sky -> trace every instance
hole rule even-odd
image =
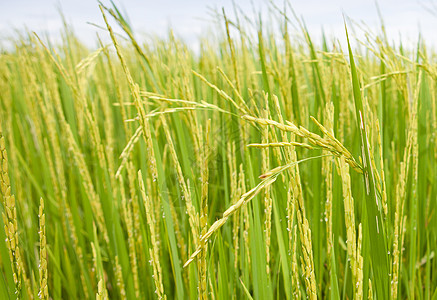
[[[62,19],[59,12],[60,8],[69,23],[73,25],[75,32],[86,44],[91,46],[96,44],[96,31],[101,35],[107,34],[89,23],[104,25],[96,0],[0,0],[0,46],[5,43],[9,37],[14,35],[15,30],[31,29],[41,35],[48,34],[50,38],[56,40],[62,27]],[[137,35],[152,35],[165,36],[170,26],[178,37],[182,38],[195,47],[200,37],[208,32],[207,28],[213,27],[211,10],[224,8],[232,16],[232,0],[212,0],[208,1],[194,0],[183,0],[179,1],[171,0],[115,0],[116,5],[127,13]],[[344,39],[343,15],[359,23],[364,23],[372,30],[376,30],[380,24],[375,0],[301,0],[297,1],[289,0],[297,15],[303,18],[311,35],[316,39],[321,36],[322,29],[328,36]],[[437,35],[434,30],[437,26],[437,0],[378,0],[378,5],[383,17],[389,38],[393,40],[414,45],[420,33],[429,46],[435,47],[437,43]],[[234,0],[242,9],[251,15],[253,2],[256,8],[265,9],[267,0]],[[284,1],[273,1],[282,7]],[[110,6],[110,1],[102,0],[105,5]]]

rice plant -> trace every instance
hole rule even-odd
[[[103,24],[94,49],[83,45],[69,26],[65,25],[62,42],[54,45],[34,31],[13,39],[13,48],[0,50],[0,158],[1,210],[4,225],[0,231],[0,299],[433,299],[437,299],[437,263],[435,257],[437,241],[437,148],[436,52],[421,39],[414,48],[390,41],[382,25],[379,33],[366,32],[364,41],[352,35],[353,23],[345,26],[346,48],[337,39],[314,41],[301,20],[294,18],[290,6],[281,9],[270,3],[272,23],[249,17],[236,7],[234,15],[216,12],[213,34],[199,41],[199,52],[172,34],[145,42],[137,39],[127,18],[115,7],[99,6]]]

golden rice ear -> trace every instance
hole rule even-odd
[[[44,202],[43,198],[40,198],[39,215],[38,214],[40,224],[39,231],[39,240],[40,244],[39,259],[40,260],[39,265],[39,282],[40,288],[37,296],[41,299],[49,299],[48,280],[48,258],[47,249],[46,230],[44,206]]]
[[[14,194],[12,194],[9,175],[8,158],[8,154],[6,148],[5,136],[3,134],[1,124],[0,125],[0,189],[3,200],[3,204],[4,210],[2,214],[4,227],[4,231],[6,235],[5,241],[9,252],[9,257],[12,268],[14,284],[15,284],[15,293],[20,294],[24,284],[26,286],[28,295],[30,291],[30,284],[25,270],[20,247],[16,202]],[[6,257],[4,261],[8,261]]]
[[[287,125],[265,118],[261,118],[245,115],[242,118],[253,123],[266,126],[272,126],[284,132],[290,132],[300,137],[308,139],[308,142],[318,149],[326,150],[337,156],[337,157],[344,156],[348,164],[358,173],[362,173],[362,166],[355,161],[355,159],[349,151],[325,128],[315,118],[311,117],[313,121],[327,137],[323,138],[317,134],[314,133],[301,126],[299,128],[291,122],[286,121]],[[287,142],[285,141],[280,143],[260,144],[250,144],[249,147],[265,148],[267,147],[296,146],[308,149],[312,149],[312,146],[305,143]]]

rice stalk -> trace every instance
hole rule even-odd
[[[122,210],[126,224],[129,255],[130,265],[133,277],[134,286],[135,290],[135,295],[137,298],[140,297],[140,293],[138,273],[138,267],[136,250],[135,243],[136,238],[135,234],[135,230],[133,225],[134,219],[131,206],[129,202],[127,201],[124,190],[124,183],[122,178],[120,176],[119,183],[121,190],[122,194],[121,195],[122,200],[121,204]]]
[[[332,160],[330,157],[326,157],[322,160],[323,164],[323,171],[325,178],[326,192],[325,213],[325,217],[327,236],[327,256],[330,257],[332,249],[333,242],[332,219],[332,203],[333,199],[332,182]],[[325,114],[326,128],[333,135],[334,108],[332,102],[329,102],[326,106],[325,110]],[[326,150],[324,153],[327,154]]]
[[[115,276],[117,279],[116,283],[118,288],[120,292],[120,299],[124,300],[127,299],[126,296],[126,290],[123,278],[122,269],[122,268],[119,261],[118,255],[116,256],[115,257],[115,268],[114,273],[115,271]]]
[[[269,276],[270,274],[270,251],[271,239],[272,215],[273,201],[271,196],[269,187],[264,188],[264,197],[265,227],[264,232],[265,230],[266,257],[266,271]],[[261,157],[262,162],[261,169],[263,174],[269,171],[270,165],[270,154],[269,148],[265,148],[262,150]],[[264,143],[268,143],[269,135],[269,128],[265,127],[262,131],[262,138]],[[265,95],[266,109],[265,107],[264,113],[265,117],[268,117],[268,97],[269,96]]]
[[[15,294],[19,297],[22,287],[23,262],[22,261],[19,245],[18,232],[17,211],[16,206],[15,197],[12,193],[9,176],[8,167],[8,157],[6,149],[5,138],[3,135],[2,129],[0,126],[0,147],[1,159],[0,168],[0,180],[1,192],[3,200],[4,211],[2,215],[4,224],[4,228],[6,235],[6,241],[9,252],[9,257],[12,268],[15,287]]]
[[[39,227],[40,252],[39,253],[40,257],[39,268],[39,282],[40,288],[38,294],[39,299],[49,299],[48,278],[48,270],[47,265],[48,259],[47,252],[46,231],[45,220],[44,205],[44,201],[41,197],[40,201],[39,212],[40,229]]]
[[[138,173],[138,179],[140,187],[142,198],[143,199],[146,211],[147,221],[150,231],[151,247],[149,250],[150,259],[149,263],[152,265],[153,272],[153,276],[155,287],[155,293],[159,299],[167,299],[164,289],[162,279],[162,271],[160,263],[160,258],[158,250],[158,240],[159,236],[155,226],[156,222],[154,214],[155,209],[152,202],[145,192],[145,187],[141,171],[141,169]]]

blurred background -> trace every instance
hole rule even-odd
[[[380,29],[380,20],[378,8],[383,18],[388,36],[396,43],[400,41],[413,45],[417,42],[420,33],[428,46],[437,46],[437,35],[434,30],[437,26],[437,1],[425,0],[332,0],[328,1],[314,0],[302,0],[296,1],[290,0],[289,3],[299,18],[303,18],[310,33],[315,41],[321,40],[322,29],[328,37],[334,37],[342,41],[344,36],[343,14],[358,24],[366,24],[367,28],[376,32]],[[240,10],[253,19],[255,11],[267,16],[272,6],[265,0],[242,0],[238,1],[224,0],[211,0],[207,1],[197,0],[172,1],[168,0],[155,1],[125,0],[115,0],[114,4],[128,17],[136,35],[154,36],[165,37],[170,27],[174,30],[176,36],[182,38],[195,49],[201,36],[205,36],[216,18],[214,11],[221,12],[222,6],[230,18],[234,15],[234,1]],[[96,46],[96,32],[100,32],[101,37],[108,35],[90,23],[99,25],[103,24],[97,1],[83,0],[18,0],[14,1],[0,0],[0,40],[2,45],[7,44],[8,38],[16,35],[17,30],[22,32],[27,28],[49,38],[54,41],[59,39],[63,24],[61,13],[65,16],[67,23],[73,26],[75,32],[83,42],[90,46]],[[280,8],[284,7],[284,1],[271,1]],[[102,1],[105,5],[112,6],[110,1]],[[264,23],[268,23],[268,18],[265,18]]]

